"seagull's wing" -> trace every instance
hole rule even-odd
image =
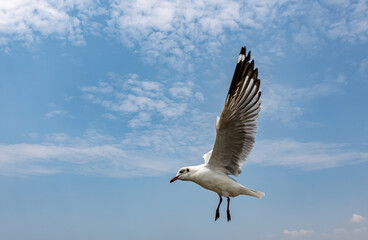
[[[212,150],[209,151],[209,152],[203,155],[203,160],[204,158],[205,163],[208,163],[210,158],[211,158]]]
[[[217,135],[213,149],[207,164],[212,167],[217,169],[225,173],[237,176],[241,173],[241,165],[245,162],[247,157],[252,149],[255,141],[255,136],[257,128],[257,119],[260,109],[261,101],[260,80],[257,78],[258,74],[258,70],[254,68],[254,61],[250,62],[250,51],[246,57],[246,50],[244,46],[240,53],[235,71],[228,93],[225,104],[219,119],[217,119],[216,128]],[[210,154],[206,154],[207,159]]]

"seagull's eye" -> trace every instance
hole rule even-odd
[[[183,173],[184,171],[185,170],[180,170],[179,173]]]
[[[187,168],[186,171],[189,172],[189,168]]]

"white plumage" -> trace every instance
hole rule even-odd
[[[239,195],[248,195],[260,198],[264,196],[264,193],[252,190],[245,187],[229,176],[230,175],[238,176],[241,172],[241,167],[252,149],[255,141],[255,136],[257,128],[257,119],[260,109],[261,101],[260,81],[258,78],[258,70],[254,68],[254,61],[250,61],[250,51],[246,56],[246,48],[242,47],[235,70],[234,74],[222,112],[216,121],[216,139],[213,149],[207,153],[203,155],[205,163],[197,166],[184,167],[179,170],[177,174],[170,182],[177,180],[192,181],[198,184],[204,188],[215,192],[219,195],[220,201],[216,210],[215,220],[219,219],[219,210],[222,200],[222,196],[226,197],[228,201],[227,208],[227,221],[231,220],[229,208],[230,197],[235,197]]]

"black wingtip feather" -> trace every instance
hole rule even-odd
[[[249,62],[250,60],[250,56],[251,58],[250,54],[250,50],[248,53],[248,54],[245,59],[245,62]]]
[[[254,61],[253,59],[251,62],[252,63],[250,63],[248,68],[247,68],[245,73],[243,77],[247,77],[246,76],[250,77],[254,70],[254,64],[255,66]]]
[[[251,62],[249,62],[251,58],[251,51],[248,51],[248,53],[246,53],[246,48],[244,45],[241,49],[240,54],[246,56],[244,60],[238,62],[235,69],[232,81],[231,82],[230,87],[228,93],[227,99],[226,101],[233,96],[237,88],[237,84],[241,81],[246,77],[251,77],[251,76],[255,79],[257,79],[258,72],[258,68],[254,69],[255,64],[253,59]]]
[[[258,76],[258,68],[255,68],[251,76],[251,78],[255,79],[256,80]]]
[[[245,55],[246,51],[246,47],[244,45],[241,49],[240,54],[241,54]]]

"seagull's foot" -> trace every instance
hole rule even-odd
[[[219,210],[216,210],[215,221],[220,217],[220,215]]]
[[[227,211],[227,220],[228,222],[232,220],[231,219],[230,211]]]

